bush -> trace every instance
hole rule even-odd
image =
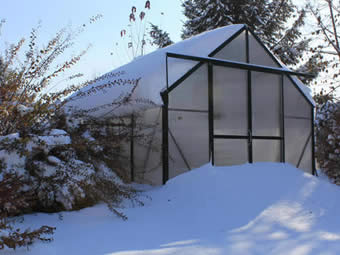
[[[317,140],[316,145],[316,157],[322,171],[329,177],[331,181],[340,186],[340,103],[335,100],[331,97],[324,98],[326,97],[319,96],[317,99],[318,106],[316,118],[316,136]]]
[[[64,113],[65,98],[91,82],[87,81],[78,85],[71,85],[60,91],[47,93],[48,89],[56,77],[76,64],[87,51],[82,51],[78,55],[56,67],[52,65],[58,56],[63,54],[67,48],[71,47],[74,36],[66,33],[64,29],[60,30],[43,48],[37,48],[37,29],[33,29],[28,44],[28,50],[24,52],[25,60],[18,63],[19,52],[23,50],[24,39],[9,48],[3,57],[0,56],[0,210],[7,212],[0,217],[0,248],[6,246],[10,248],[29,245],[35,240],[50,241],[44,235],[53,233],[54,228],[45,226],[33,231],[13,230],[7,222],[9,216],[13,216],[34,211],[45,212],[56,212],[66,210],[77,210],[103,201],[107,204],[111,211],[123,219],[127,217],[115,208],[126,198],[141,204],[136,197],[136,191],[123,183],[129,179],[124,168],[125,159],[122,155],[122,143],[127,140],[130,134],[127,130],[128,126],[119,118],[113,120],[99,120],[85,116],[87,112],[80,112],[71,116]],[[119,106],[129,102],[130,95],[127,95],[115,103]],[[9,194],[2,193],[1,187],[13,187]],[[90,24],[100,18],[100,14],[90,19]],[[69,81],[80,76],[79,74],[69,77]],[[133,86],[138,85],[138,79]]]
[[[0,249],[4,249],[6,247],[14,249],[18,247],[31,245],[35,240],[45,241],[47,242],[52,241],[52,238],[46,236],[53,234],[55,228],[47,226],[43,226],[35,230],[25,229],[27,230],[22,231],[18,228],[14,228],[8,218],[9,215],[12,215],[31,204],[29,200],[33,197],[30,191],[25,191],[24,187],[28,184],[23,179],[15,174],[3,174],[0,183]]]

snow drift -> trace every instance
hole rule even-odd
[[[125,206],[124,213],[130,218],[125,223],[108,212],[105,206],[100,205],[79,211],[60,214],[42,214],[26,216],[24,224],[33,225],[49,224],[57,227],[55,241],[50,244],[36,244],[29,250],[7,251],[7,254],[70,254],[129,255],[172,254],[194,255],[201,254],[243,254],[303,255],[320,254],[335,255],[340,253],[340,223],[338,219],[340,208],[338,201],[340,191],[338,187],[299,170],[287,164],[265,163],[259,163],[228,167],[214,167],[207,165],[172,179],[164,186],[151,189],[143,193],[146,205],[142,207]]]

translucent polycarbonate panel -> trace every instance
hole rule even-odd
[[[174,141],[170,135],[169,136],[169,179],[170,179],[176,176],[185,172],[189,171],[189,170]]]
[[[144,183],[149,183],[153,185],[161,185],[162,183],[162,146],[161,148],[162,142],[162,134],[160,130],[162,128],[158,129],[157,129],[151,141],[150,146],[147,153],[146,159],[145,172],[143,177],[145,181]]]
[[[214,134],[231,135],[247,135],[248,125],[247,120],[248,122],[247,80],[247,71],[223,67],[215,66],[213,68],[213,89],[214,111]]]
[[[248,140],[246,139],[214,139],[214,161],[215,165],[219,166],[223,166],[243,164],[247,162],[248,162]]]
[[[285,159],[287,163],[291,163],[292,165],[297,166],[304,147],[311,134],[311,121],[303,119],[295,119],[285,118]]]
[[[169,93],[169,108],[184,109],[208,110],[208,72],[207,65],[205,64],[201,66],[186,79],[177,87]]]
[[[299,168],[309,173],[312,173],[313,166],[312,163],[312,139],[310,138],[303,156],[300,163]]]
[[[184,75],[191,69],[199,63],[200,62],[188,60],[176,58],[168,57],[168,85],[170,86],[174,83],[180,78]],[[164,84],[166,84],[166,77],[164,77]]]
[[[145,165],[146,155],[148,148],[147,144],[146,143],[142,143],[140,140],[135,138],[134,141],[133,147],[134,149],[134,176],[135,182],[139,183],[143,183],[145,178],[144,177],[144,176],[146,172]]]
[[[246,32],[244,31],[239,35],[231,41],[222,49],[213,56],[215,58],[226,60],[242,62],[246,62]]]
[[[131,158],[130,149],[130,138],[129,140],[125,140],[120,143],[120,151],[117,152],[118,156],[124,163],[124,173],[122,174],[126,179],[130,181],[132,179],[131,176],[131,171],[130,156]]]
[[[154,185],[158,185],[162,184],[162,117],[161,108],[159,107],[157,108],[153,108],[139,114],[139,117],[136,117],[136,134],[138,137],[134,140],[136,140],[136,144],[134,152],[136,169],[136,176],[141,182],[150,184]]]
[[[112,145],[116,148],[115,155],[117,159],[117,163],[118,163],[120,159],[120,162],[124,162],[123,166],[118,169],[119,170],[118,175],[127,181],[131,181],[131,178],[130,151],[131,138],[130,133],[131,129],[130,128],[130,116],[126,116],[128,117],[112,118],[110,121],[110,132],[112,132],[112,134],[117,135],[117,139],[119,139],[119,147]]]
[[[252,90],[252,102],[253,136],[280,136],[281,132],[281,88],[281,76],[279,75],[257,72],[251,72]]]
[[[265,50],[264,46],[259,43],[253,36],[250,32],[249,35],[249,59],[251,64],[263,65],[266,66],[275,67],[279,67],[279,66],[273,59],[270,54]]]
[[[301,117],[311,119],[311,111],[312,107],[307,100],[303,95],[295,86],[290,79],[286,76],[284,78],[284,94],[285,116],[290,117]]]
[[[151,184],[155,184],[159,183],[158,177],[153,177],[150,173],[156,168],[160,166],[161,144],[160,138],[162,129],[161,126],[161,108],[158,107],[141,112],[135,115],[134,142],[133,146],[134,148],[134,166],[135,178],[136,182],[139,182]],[[150,156],[153,152],[158,155],[151,155],[154,157],[154,161],[150,160]]]
[[[280,162],[281,160],[281,141],[279,140],[265,140],[253,139],[253,161],[256,162]]]
[[[208,113],[169,111],[169,142],[171,139],[170,151],[174,161],[171,166],[170,172],[170,176],[176,175],[184,171],[198,167],[209,162],[209,140],[208,117]]]

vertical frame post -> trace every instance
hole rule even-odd
[[[131,182],[134,182],[135,178],[134,177],[134,120],[135,122],[133,113],[131,116],[130,122],[131,126],[130,141],[130,160],[131,174],[130,172],[131,178]]]
[[[163,100],[162,113],[162,166],[163,170],[162,175],[162,181],[163,185],[168,181],[169,177],[169,131],[168,110],[169,101],[168,96],[169,80],[168,59],[168,53],[166,53],[166,91],[160,94]]]
[[[210,62],[208,65],[208,107],[209,113],[208,111],[209,119],[209,159],[211,162],[213,166],[214,164],[214,115],[214,110],[213,91],[213,66]]]
[[[170,88],[169,87],[169,79],[168,78],[169,74],[168,71],[169,73],[168,68],[168,54],[166,54],[166,89]]]
[[[169,134],[168,117],[168,92],[165,92],[162,96],[163,100],[162,113],[162,156],[163,174],[162,181],[164,185],[168,180],[169,178],[169,149],[168,138]]]
[[[315,126],[314,122],[315,122],[314,112],[314,108],[312,106],[311,113],[311,118],[312,134],[312,141],[311,139],[312,147],[312,174],[317,176],[316,168],[315,155]]]
[[[281,138],[282,136],[281,145],[281,162],[284,163],[285,161],[285,115],[284,106],[285,108],[284,99],[285,101],[284,94],[284,75],[281,75],[281,112]]]
[[[251,76],[251,72],[249,69],[247,72],[248,94],[247,92],[248,102],[248,159],[249,163],[253,163],[253,146],[252,135],[253,131],[252,124],[252,88],[251,84],[252,84]],[[250,63],[249,41],[249,32],[247,28],[246,33],[246,63]]]

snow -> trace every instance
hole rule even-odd
[[[57,129],[53,129],[49,132],[48,136],[38,136],[40,140],[44,141],[47,145],[62,145],[71,144],[71,140],[67,132],[63,130]]]
[[[64,145],[71,144],[71,139],[67,133],[67,132],[63,130],[53,129],[48,136],[38,136],[34,137],[34,140],[37,142],[44,142],[46,145],[51,146],[60,145]]]
[[[58,158],[54,156],[48,156],[47,158],[48,162],[54,165],[57,165],[61,163],[62,161]]]
[[[105,105],[109,106],[113,103],[120,97],[128,95],[136,84],[138,84],[136,90],[134,91],[132,100],[147,99],[158,105],[162,105],[162,101],[160,93],[166,86],[166,53],[176,53],[195,56],[206,57],[225,41],[245,26],[243,25],[231,25],[206,32],[153,52],[145,56],[137,58],[132,62],[117,69],[101,77],[94,83],[88,85],[72,96],[72,100],[66,105],[74,110],[87,110],[97,107],[96,111],[90,114],[97,116],[104,116],[112,111],[112,107],[105,108]],[[198,62],[169,59],[169,86],[194,66]],[[123,114],[127,111],[132,111],[127,106],[115,111],[115,114]],[[132,110],[147,107],[142,103],[135,102]]]
[[[7,140],[7,141],[16,140],[20,138],[20,137],[19,133],[14,133],[4,136],[0,136],[0,142]]]
[[[23,116],[28,113],[29,113],[33,111],[33,108],[32,107],[28,107],[21,104],[19,104],[18,106],[17,104],[17,109],[20,115]]]
[[[54,136],[63,136],[68,135],[66,131],[65,130],[57,129],[52,129],[49,133],[49,135]]]
[[[87,130],[81,135],[89,141],[94,142],[95,140],[95,138],[93,138],[88,130]]]
[[[28,250],[24,248],[15,251],[5,250],[5,254],[12,255],[67,254],[96,255],[168,255],[172,254],[199,255],[230,255],[264,254],[287,255],[307,255],[316,254],[333,255],[340,254],[340,222],[338,218],[340,211],[339,197],[340,189],[326,181],[302,172],[288,164],[268,163],[258,163],[227,167],[214,167],[207,165],[176,177],[163,186],[154,188],[149,187],[139,196],[145,203],[144,207],[133,206],[126,202],[123,211],[129,218],[126,222],[117,218],[102,204],[76,212],[64,212],[60,214],[45,214],[27,215],[22,225],[36,227],[44,224],[57,227],[53,243],[36,243]]]
[[[237,25],[231,25],[209,31],[164,48],[153,52],[145,56],[136,58],[134,61],[100,77],[80,90],[80,91],[71,96],[70,100],[67,104],[68,110],[72,111],[85,110],[90,115],[98,117],[129,114],[134,111],[162,105],[163,102],[159,93],[166,88],[166,53],[175,53],[202,57],[206,57],[224,42],[245,26],[237,23]],[[169,86],[171,85],[194,66],[198,63],[192,61],[169,58],[168,65],[168,72]],[[307,97],[312,104],[315,104],[311,96],[310,90],[300,81],[296,77],[292,77],[300,89]],[[133,90],[129,106],[119,107],[119,102],[124,98],[128,97]],[[284,69],[288,69],[279,61]]]

